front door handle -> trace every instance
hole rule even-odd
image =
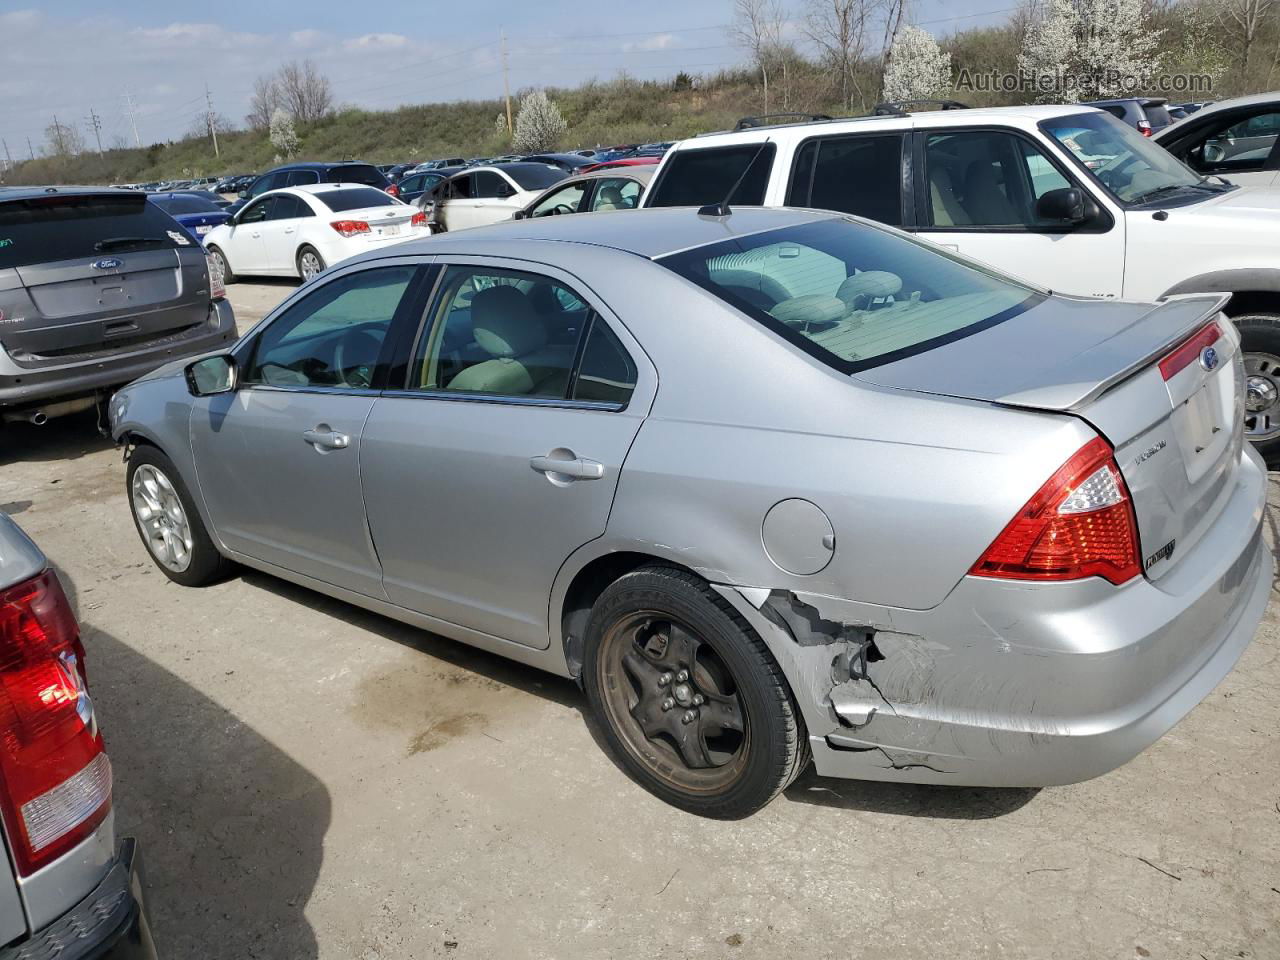
[[[348,447],[350,439],[348,435],[331,430],[322,425],[316,428],[303,431],[302,436],[304,441],[319,449],[330,450],[344,449]]]
[[[291,234],[295,232],[293,228],[284,228],[283,233],[287,234]]]
[[[535,456],[530,459],[530,467],[537,472],[547,475],[549,479],[555,480],[563,478],[574,480],[594,480],[604,478],[604,465],[598,461],[582,458],[564,459],[547,456]]]

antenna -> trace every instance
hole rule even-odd
[[[729,202],[737,191],[770,141],[766,138],[749,161],[742,173],[734,183],[724,198],[719,202],[706,205],[698,209],[698,215],[711,217],[722,218],[730,216],[732,212],[729,206]]]

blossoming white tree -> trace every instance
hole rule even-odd
[[[883,99],[887,101],[902,101],[926,99],[936,97],[949,88],[951,81],[951,56],[942,51],[930,33],[916,26],[907,26],[895,37],[890,49],[888,64],[885,70],[883,86]]]
[[[300,143],[295,127],[293,117],[282,108],[277,107],[271,115],[269,129],[269,139],[272,145],[285,157],[292,157],[298,150]]]
[[[1160,31],[1149,28],[1143,0],[1049,0],[1041,16],[1029,25],[1019,57],[1019,68],[1034,79],[1040,102],[1061,102],[1068,98],[1087,99],[1132,95],[1148,85],[1161,66]],[[1077,78],[1073,88],[1064,82],[1067,77]]]
[[[568,127],[556,105],[548,99],[544,91],[536,90],[527,94],[522,100],[516,119],[513,146],[517,153],[536,153],[554,149]]]

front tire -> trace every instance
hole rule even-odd
[[[1245,416],[1245,435],[1268,463],[1280,461],[1280,315],[1260,313],[1240,316],[1231,318],[1240,332],[1246,379]]]
[[[176,467],[166,455],[151,445],[136,447],[129,459],[126,482],[132,516],[139,535],[156,565],[171,580],[185,586],[204,586],[223,578],[230,568],[230,562],[220,554],[211,539]]]
[[[606,588],[592,608],[585,641],[583,676],[587,697],[612,752],[633,778],[663,801],[692,813],[718,819],[739,819],[758,811],[790,784],[810,760],[804,724],[782,673],[767,647],[734,608],[696,575],[672,567],[646,566],[624,576]]]
[[[327,267],[323,259],[315,248],[305,244],[298,252],[296,263],[299,277],[306,283],[313,279]]]

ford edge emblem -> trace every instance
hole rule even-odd
[[[1219,362],[1218,355],[1214,347],[1208,346],[1203,349],[1200,354],[1199,359],[1200,364],[1204,370],[1211,371],[1216,368]]]
[[[123,266],[123,261],[117,258],[108,257],[94,261],[91,265],[94,269],[103,270],[107,270],[118,269]]]

